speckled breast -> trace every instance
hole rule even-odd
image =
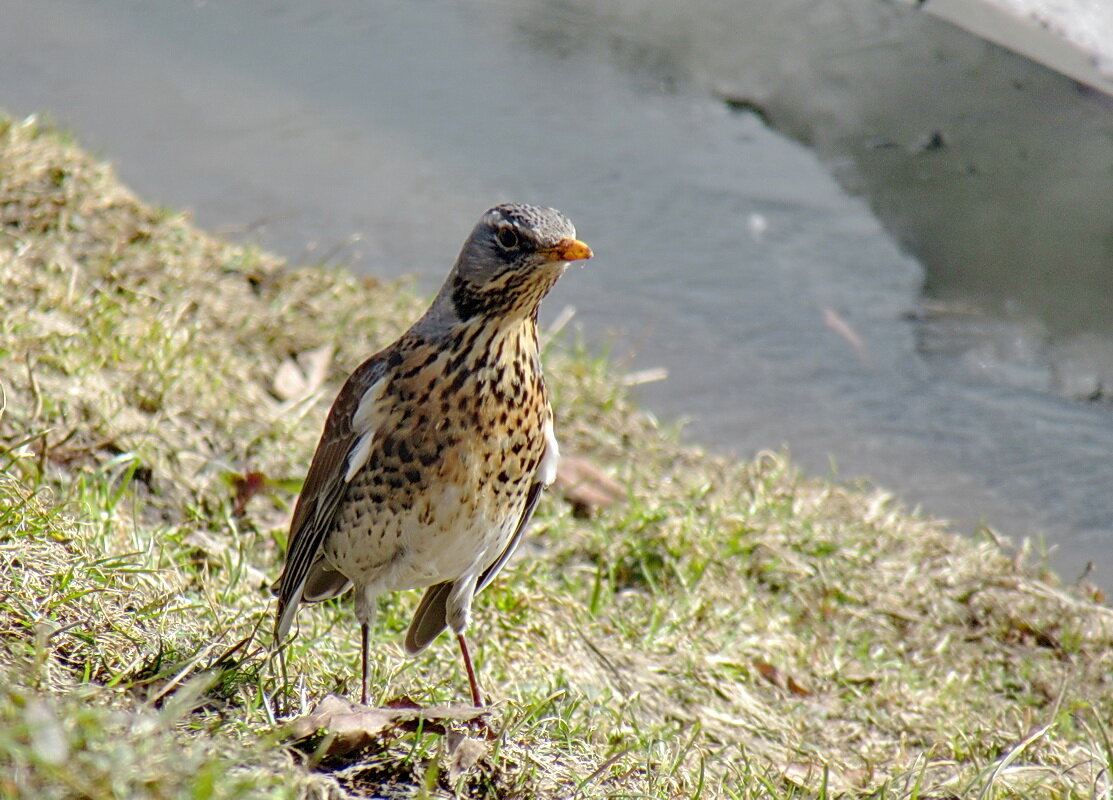
[[[326,557],[351,579],[376,584],[381,591],[422,586],[480,571],[498,557],[517,525],[524,508],[527,493],[544,451],[544,425],[550,414],[540,368],[533,325],[508,330],[481,331],[460,337],[449,347],[430,348],[418,342],[402,350],[400,361],[383,391],[381,419],[367,465],[353,477],[325,546]]]

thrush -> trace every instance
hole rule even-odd
[[[379,594],[428,586],[404,638],[408,654],[421,652],[446,628],[456,633],[474,705],[483,703],[466,637],[474,597],[493,580],[519,544],[543,489],[554,481],[559,453],[539,356],[537,316],[540,303],[571,262],[592,257],[590,247],[578,240],[570,220],[554,209],[507,203],[488,210],[469,235],[452,270],[425,314],[395,342],[368,359],[351,374],[334,401],[294,511],[284,569],[274,588],[278,596],[274,641],[277,647],[287,634],[300,604],[333,598],[354,587],[354,604],[361,635],[361,703],[368,703],[371,626]]]

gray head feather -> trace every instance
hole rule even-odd
[[[556,209],[517,203],[505,203],[485,212],[465,242],[455,265],[428,314],[426,324],[443,329],[458,321],[480,316],[488,317],[511,314],[535,315],[540,301],[564,271],[568,262],[554,257],[553,251],[563,243],[575,239],[576,231],[570,220]]]

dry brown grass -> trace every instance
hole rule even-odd
[[[180,216],[148,209],[71,143],[31,122],[0,123],[0,461],[0,796],[178,797],[294,796],[655,797],[1094,797],[1109,792],[1108,720],[1113,719],[1113,613],[1079,588],[1058,588],[992,534],[973,542],[901,509],[882,491],[804,479],[777,453],[741,465],[683,446],[629,404],[608,365],[571,345],[547,352],[563,449],[587,457],[626,487],[627,499],[585,522],[549,496],[522,556],[478,601],[479,668],[497,704],[492,723],[504,733],[475,769],[450,782],[440,736],[400,733],[351,762],[313,773],[277,741],[272,714],[302,712],[308,700],[355,685],[355,624],[346,603],[307,608],[288,652],[292,686],[255,645],[234,648],[272,613],[264,582],[277,571],[288,513],[329,403],[344,373],[413,320],[422,304],[406,290],[332,271],[287,268],[270,256],[205,236]],[[414,597],[385,598],[375,666],[382,699],[404,693],[424,702],[458,701],[464,684],[449,644],[415,660],[402,659],[397,641]],[[264,490],[246,502],[238,484],[254,472]]]

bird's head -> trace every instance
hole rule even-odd
[[[494,207],[484,214],[465,243],[448,283],[455,311],[461,319],[469,319],[478,315],[535,315],[540,301],[552,287],[571,261],[592,258],[592,249],[576,238],[575,228],[565,215],[554,209],[521,204],[509,203]]]

